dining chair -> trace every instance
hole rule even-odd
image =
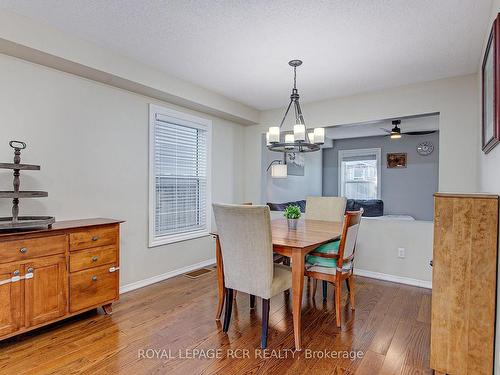
[[[306,210],[305,215],[306,219],[314,220],[331,221],[342,222],[344,218],[347,202],[347,198],[343,197],[328,197],[308,196],[306,199]],[[327,297],[327,292],[328,284],[325,280],[322,284],[323,296],[323,300],[326,301]],[[338,248],[339,240],[337,240],[330,243],[323,245],[323,247],[329,247]],[[317,281],[315,281],[312,288],[315,290],[317,285]]]
[[[287,263],[287,259],[289,262],[289,258],[283,256],[279,254],[273,253],[273,262],[276,263]],[[250,299],[250,307],[252,310],[255,306],[255,298],[251,294]],[[247,206],[251,206],[254,204],[251,202],[245,202],[241,205]],[[237,293],[237,291],[234,291],[234,295],[233,298],[236,299]],[[291,264],[287,264],[285,265],[289,265]]]
[[[292,275],[290,267],[280,264],[273,263],[273,248],[269,206],[253,206],[218,204],[212,204],[221,247],[224,274],[225,292],[226,298],[223,331],[227,333],[230,323],[233,300],[233,291],[239,291],[262,298],[262,322],[261,347],[265,348],[267,344],[267,339],[269,316],[270,298],[292,287]]]
[[[308,196],[306,199],[306,203],[305,218],[311,220],[335,221],[340,222],[343,220],[346,208],[347,203],[347,199],[344,197],[326,197]]]
[[[349,211],[345,214],[341,238],[338,242],[338,246],[320,247],[312,252],[306,258],[305,271],[305,275],[314,278],[313,291],[313,299],[316,291],[317,280],[334,284],[335,288],[335,297],[336,321],[338,327],[340,327],[341,321],[341,308],[342,282],[346,280],[350,298],[351,309],[355,310],[354,295],[355,297],[353,274],[353,265],[358,232],[363,212],[363,208],[358,211]]]

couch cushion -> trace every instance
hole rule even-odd
[[[374,217],[383,216],[383,201],[375,199],[371,200],[362,200],[348,199],[347,202],[346,211],[357,211],[363,208],[364,210],[363,217]]]
[[[310,265],[319,265],[325,267],[336,267],[337,263],[336,259],[328,258],[324,258],[317,256],[312,255],[308,255],[306,258],[306,262]],[[313,251],[325,254],[337,254],[339,249],[340,240],[336,240],[322,245]]]
[[[298,201],[293,201],[282,203],[274,203],[268,202],[267,205],[269,206],[271,211],[284,211],[288,205],[295,205],[299,206],[302,213],[305,213],[306,200],[300,200]]]
[[[357,211],[361,208],[365,209],[363,215],[365,217],[374,217],[383,216],[384,212],[383,207],[383,201],[375,199],[371,200],[367,200],[347,199],[346,211]],[[300,201],[295,201],[280,203],[274,203],[268,202],[267,205],[269,206],[271,211],[284,211],[287,206],[291,205],[295,205],[299,206],[302,213],[305,213],[306,207],[306,200],[298,200]]]

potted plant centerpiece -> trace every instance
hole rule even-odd
[[[301,215],[300,207],[296,205],[288,205],[284,211],[284,215],[287,219],[288,224],[288,228],[292,230],[296,230],[297,228],[298,219],[302,216]]]

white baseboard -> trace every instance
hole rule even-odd
[[[430,289],[432,289],[432,282],[423,280],[393,275],[387,274],[371,271],[354,268],[354,274],[356,275],[387,281],[393,282],[415,286]]]
[[[188,266],[142,280],[121,286],[120,289],[120,294],[122,294],[137,289],[162,281],[194,270],[215,264],[215,259],[210,259]],[[387,281],[410,285],[430,289],[432,289],[432,282],[428,281],[404,277],[387,274],[354,268],[354,274],[356,275]]]
[[[215,259],[209,259],[204,261],[188,266],[155,276],[142,280],[121,286],[120,289],[120,294],[121,294],[137,289],[159,282],[182,274],[201,268],[209,266],[215,264]]]

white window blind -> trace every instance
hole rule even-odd
[[[191,238],[208,233],[209,207],[208,196],[209,130],[205,125],[155,111],[152,117],[154,138],[153,142],[153,192],[154,208],[153,245]]]
[[[380,149],[361,149],[357,150],[339,150],[339,190],[341,195],[351,199],[375,199],[380,198]]]

